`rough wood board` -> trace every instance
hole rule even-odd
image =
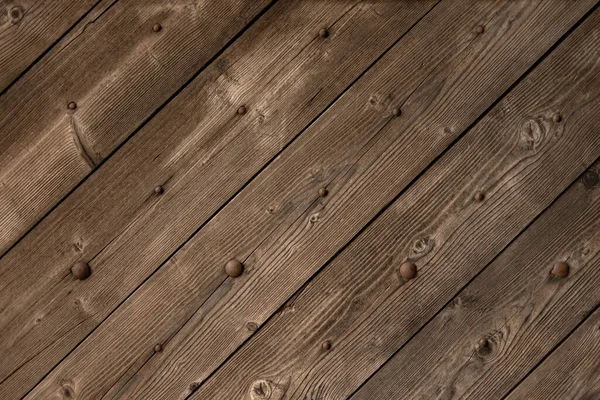
[[[466,399],[503,398],[550,351],[600,303],[600,293],[595,289],[600,281],[600,187],[588,187],[579,179],[556,203],[537,220],[486,269],[462,291],[421,331],[386,364],[354,397],[358,399],[387,398],[462,398]],[[556,279],[550,273],[556,263],[565,260],[571,265],[569,278]],[[478,348],[478,341],[486,338],[490,345]],[[597,168],[588,172],[597,181]],[[402,376],[403,380],[391,379],[395,376]]]
[[[63,0],[21,0],[17,2],[9,0],[1,0],[0,5],[0,94],[32,64],[57,40],[96,4],[98,0],[81,0],[77,1]]]
[[[45,373],[123,300],[208,218],[307,124],[436,2],[370,4],[353,1],[325,3],[318,7],[309,2],[282,1],[276,5],[172,102],[0,262],[8,287],[4,289],[2,323],[4,340],[2,345],[8,355],[4,364],[5,375],[26,360],[30,361],[0,387],[0,392],[11,393]],[[69,266],[79,258],[92,261],[93,276],[83,284],[73,281],[68,275]],[[330,36],[325,41],[317,36],[318,26],[329,26]],[[183,310],[170,315],[183,324],[191,310]],[[244,117],[234,115],[241,101],[247,104],[248,112]],[[157,198],[152,189],[161,182],[166,193]],[[46,261],[44,274],[36,273],[39,258]],[[259,227],[267,232],[273,229],[273,223]],[[95,379],[95,390],[101,390],[101,384]],[[310,192],[315,193],[316,181],[311,184]],[[123,277],[123,265],[131,266]],[[170,135],[166,141],[164,130],[169,129]],[[354,52],[361,57],[348,57]]]
[[[510,240],[581,172],[584,166],[600,155],[600,138],[595,134],[600,126],[594,117],[600,110],[598,102],[597,58],[594,50],[597,36],[589,32],[598,19],[598,14],[577,37],[565,43],[552,55],[455,146],[324,270],[271,321],[200,388],[192,398],[260,398],[261,393],[276,393],[282,398],[346,398],[405,342],[474,275],[490,261]],[[429,335],[432,350],[429,358],[424,347],[410,354],[415,364],[423,361],[428,366],[437,365],[434,357],[445,349],[440,337],[451,333],[438,330]],[[420,269],[417,278],[404,285],[398,280],[398,266],[407,257],[415,260]],[[404,376],[415,370],[414,365],[381,380],[380,385],[404,385]],[[392,394],[374,391],[364,393],[364,399],[411,398],[410,393]],[[554,126],[551,117],[555,109],[563,110],[564,125]],[[483,188],[488,194],[483,204],[473,201],[472,194]],[[533,144],[526,128],[536,121],[540,124],[531,125],[538,140]],[[332,350],[324,352],[320,346],[326,340],[331,340]],[[441,393],[426,393],[422,398],[436,398]],[[586,33],[592,38],[575,44]],[[502,398],[492,395],[473,398]],[[415,374],[415,383],[424,376]],[[430,381],[424,387],[435,389]]]
[[[600,310],[596,310],[572,335],[537,368],[508,396],[506,400],[550,400],[554,399],[559,400],[565,399],[580,400],[595,400],[600,398]]]
[[[307,257],[307,251],[318,233],[329,238],[328,231],[322,230],[327,224],[318,224],[318,218],[315,221],[315,207],[311,211],[310,204],[316,199],[316,190],[322,182],[312,182],[306,190],[306,184],[297,189],[298,182],[302,182],[303,176],[310,176],[306,167],[343,160],[347,163],[345,171],[344,168],[338,168],[342,172],[332,187],[330,193],[333,194],[325,199],[325,202],[339,201],[343,199],[353,198],[346,193],[337,193],[337,189],[348,183],[351,187],[355,181],[349,183],[347,179],[356,179],[343,174],[352,170],[352,163],[343,157],[332,157],[332,151],[343,151],[344,146],[357,146],[356,140],[364,140],[367,144],[369,137],[363,137],[366,132],[378,131],[381,124],[375,128],[366,129],[355,121],[374,119],[372,107],[365,107],[365,103],[378,105],[376,101],[368,102],[373,92],[386,98],[382,93],[387,93],[397,85],[407,91],[405,96],[411,93],[416,87],[410,87],[410,82],[414,81],[414,75],[401,77],[402,81],[398,82],[398,71],[417,71],[422,74],[418,82],[437,69],[422,71],[421,59],[402,59],[404,65],[398,65],[397,59],[390,58],[390,63],[367,75],[377,77],[363,84],[362,79],[357,86],[360,94],[345,95],[335,107],[345,111],[343,118],[350,118],[341,127],[333,126],[333,122],[322,123],[321,131],[310,129],[301,137],[301,141],[307,138],[304,144],[293,144],[289,150],[289,156],[284,159],[284,155],[280,158],[281,162],[277,162],[262,174],[263,178],[260,183],[252,183],[210,223],[202,230],[192,243],[193,247],[186,247],[173,259],[147,282],[116,314],[100,327],[100,329],[68,358],[69,365],[62,365],[45,382],[46,387],[40,387],[33,395],[41,395],[46,390],[51,394],[54,390],[60,390],[60,379],[72,379],[80,385],[81,380],[73,377],[78,371],[83,371],[87,363],[84,361],[85,353],[97,346],[99,348],[110,342],[117,353],[132,350],[132,346],[143,349],[147,354],[156,342],[168,340],[170,332],[173,332],[168,321],[163,318],[171,318],[171,315],[182,310],[189,313],[188,306],[193,312],[193,302],[201,305],[204,298],[197,299],[199,293],[204,293],[204,289],[200,289],[212,283],[222,280],[222,263],[232,254],[244,259],[249,253],[235,253],[236,246],[246,246],[251,238],[257,246],[264,237],[256,234],[256,227],[262,228],[263,221],[269,221],[264,215],[269,206],[273,204],[273,193],[277,193],[277,196],[291,196],[291,199],[300,199],[294,204],[299,208],[290,215],[287,215],[281,226],[268,238],[263,247],[260,248],[248,259],[248,276],[252,277],[246,283],[243,279],[236,282],[227,281],[206,304],[185,329],[190,331],[190,337],[185,332],[178,334],[177,341],[181,341],[185,338],[189,339],[205,312],[211,314],[206,317],[217,318],[217,309],[210,309],[218,300],[222,303],[215,308],[226,306],[230,297],[234,297],[237,290],[245,291],[242,285],[251,285],[254,288],[258,280],[269,285],[277,285],[277,289],[270,291],[268,287],[255,287],[261,291],[265,290],[275,296],[287,297],[288,296],[277,292],[282,284],[293,286],[299,281],[304,279],[303,276],[294,276],[294,272],[299,274],[310,274],[310,268],[318,268],[330,256],[321,250],[324,248],[316,248],[312,257],[317,260]],[[445,82],[447,77],[448,88],[444,89],[453,94],[451,83],[458,77],[464,80],[466,75],[475,81],[466,80],[474,85],[470,86],[476,92],[464,98],[452,98],[450,110],[444,109],[449,115],[443,114],[436,121],[430,114],[427,120],[438,127],[431,132],[432,136],[439,137],[437,134],[444,131],[444,123],[452,122],[451,126],[457,126],[457,132],[450,131],[443,137],[450,142],[486,108],[503,90],[502,83],[485,81],[487,85],[498,84],[490,94],[490,86],[482,85],[476,76],[486,76],[487,69],[476,63],[478,74],[471,76],[464,71],[473,61],[467,57],[464,66],[456,70],[450,78],[444,75],[432,74],[437,80],[433,78],[424,85],[425,89],[416,92],[417,94],[413,100],[407,102],[406,119],[396,120],[396,125],[392,124],[391,127],[400,131],[401,123],[409,123],[416,110],[421,108],[423,104],[415,100],[428,94],[435,98],[436,93],[430,94],[433,87],[435,89],[440,80]],[[310,227],[310,235],[299,241],[297,249],[302,251],[302,259],[307,260],[308,271],[300,267],[298,271],[286,271],[290,264],[285,259],[273,264],[272,274],[275,271],[284,273],[273,282],[268,282],[273,276],[261,278],[259,273],[270,275],[269,271],[261,271],[252,267],[260,261],[261,254],[271,247],[274,241],[277,242],[279,235],[291,225],[297,217],[302,216],[290,230],[292,232]],[[227,319],[227,328],[222,324],[224,321],[214,322],[220,325],[218,335],[205,334],[227,344],[222,348],[224,357],[232,346],[234,350],[237,344],[251,334],[246,330],[246,321],[262,322],[271,314],[269,309],[264,309],[251,302],[248,308],[234,310],[236,315],[228,311],[224,318]],[[354,217],[352,203],[342,206],[336,217],[350,226],[349,232],[345,233],[351,237],[353,234],[352,229],[357,230],[369,219],[369,212],[371,216],[379,210],[387,198],[389,201],[403,186],[406,185],[431,159],[420,160],[423,164],[414,166],[413,173],[394,182],[395,186],[383,190],[378,193],[365,190],[378,198],[380,194],[383,199],[376,199],[370,207],[374,207],[365,211],[366,217],[364,215],[355,221],[347,216],[351,214]],[[512,76],[512,80],[504,75],[501,76],[511,81],[517,78],[520,71],[524,71],[535,60],[536,54],[539,56],[551,44],[551,39],[543,45],[539,42],[527,43],[531,46],[534,43],[538,53],[526,53],[529,58],[523,59],[522,56],[518,60],[508,58],[500,49],[489,62],[488,68],[499,68],[498,65],[510,66],[515,70],[501,71],[509,76]],[[451,39],[467,48],[469,43],[474,42],[474,26],[479,22],[475,18],[481,14],[475,14],[472,20],[453,21],[460,37]],[[540,17],[549,11],[543,8],[538,10],[533,4],[527,11],[520,10],[519,15],[532,19],[534,27],[539,27],[540,31],[553,32],[552,27],[556,27],[556,21],[544,23],[544,18]],[[512,17],[512,12],[516,12],[516,8],[502,12],[495,19],[491,17],[497,9],[490,5],[488,11],[491,22],[489,25],[489,32],[495,32],[505,25],[502,23]],[[324,145],[318,135],[321,132],[327,132],[336,138],[336,132],[348,132],[347,134],[362,135],[359,139],[352,139],[349,144],[343,142],[348,138],[343,136],[333,145]],[[166,344],[165,351],[152,357],[142,370],[152,371],[157,364],[172,356],[169,353],[178,351],[176,345],[172,351],[169,343]],[[442,51],[440,57],[442,62],[437,71],[452,71],[461,61],[461,59],[444,60],[444,55],[454,54],[449,49]],[[186,384],[168,392],[172,395],[177,392],[183,395],[189,393],[189,377],[171,377],[172,379],[181,379]],[[478,41],[471,49],[475,58],[490,44],[485,40]],[[455,11],[454,14],[448,8],[454,8],[447,5],[438,14],[437,7],[434,11],[438,19],[462,13]],[[478,98],[482,103],[477,105],[480,109],[473,108],[469,112],[473,115],[465,116],[465,102],[472,103],[472,98]],[[330,254],[336,251],[335,246],[344,245],[344,238],[335,238],[340,241],[333,244],[323,243],[322,246],[333,246],[325,249]],[[221,345],[206,350],[212,352],[211,357],[198,357],[196,353],[196,359],[214,360],[213,353],[221,351]],[[190,375],[198,373],[190,370],[201,367],[194,362],[193,365],[186,365],[184,373]],[[558,38],[568,28],[567,22],[553,33]],[[439,40],[439,32],[432,32],[428,36],[432,42]],[[506,36],[519,43],[523,43],[518,33]],[[294,157],[295,152],[300,150],[312,158]],[[351,201],[360,201],[362,203],[371,204],[362,195]],[[108,361],[98,360],[99,367],[95,369],[96,374]],[[383,108],[386,118],[389,121],[389,108],[380,106],[379,113]],[[264,304],[261,300],[267,298],[258,296],[255,299],[244,299]],[[126,391],[118,394],[126,397],[134,397],[136,395]],[[496,46],[507,46],[514,44],[510,39]],[[373,181],[377,188],[384,186],[381,179]],[[367,167],[369,164],[358,163],[356,170]],[[565,20],[572,23],[578,18],[573,15]],[[402,96],[392,95],[392,98],[399,98],[397,104],[402,103]],[[239,286],[229,293],[227,291],[232,284]],[[140,375],[131,381],[137,385],[140,382]],[[136,323],[133,325],[129,316],[136,315]],[[566,15],[566,10],[555,10],[564,17]],[[428,148],[430,144],[426,139],[422,145]],[[132,385],[125,390],[136,390],[136,386]],[[431,24],[441,25],[434,18]],[[161,386],[160,391],[170,383],[167,382]],[[449,92],[441,91],[442,98]],[[429,53],[422,56],[424,60],[429,57]],[[431,52],[438,52],[437,48],[430,49]],[[290,177],[290,171],[298,174]],[[238,335],[232,339],[226,335]],[[212,237],[210,241],[205,241],[206,237]],[[149,327],[153,327],[154,331],[147,331]],[[438,151],[444,148],[440,143]],[[319,203],[315,203],[316,208],[321,207]],[[406,81],[406,86],[398,84]],[[454,107],[463,112],[455,112]],[[378,142],[382,146],[388,142]],[[157,389],[156,396],[161,396]],[[373,153],[372,156],[379,155],[380,153]],[[275,254],[278,248],[272,249]],[[384,159],[390,154],[384,154]],[[248,196],[253,198],[251,203]],[[585,10],[581,10],[580,17]],[[423,47],[421,43],[419,47],[421,50]],[[485,53],[486,57],[492,53]],[[271,255],[265,253],[266,258]],[[392,141],[393,135],[388,140]],[[339,230],[343,232],[347,231],[344,229]],[[531,31],[528,31],[528,35],[531,35]],[[321,211],[322,217],[325,213]]]
[[[214,4],[205,2],[184,4],[159,0],[121,0],[96,19],[82,23],[83,27],[77,28],[78,35],[64,39],[8,90],[0,99],[0,213],[3,217],[3,228],[0,232],[0,253],[1,255],[67,194],[216,54],[268,4],[270,0],[224,0]],[[157,21],[162,24],[161,32],[154,32],[152,27]],[[77,110],[68,110],[67,105],[71,100],[77,103]]]

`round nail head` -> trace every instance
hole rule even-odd
[[[327,340],[326,339],[321,345],[322,350],[327,351],[329,351],[330,350],[332,346],[331,341]]]
[[[415,264],[411,262],[407,261],[403,263],[402,264],[400,268],[400,273],[401,277],[405,280],[410,280],[416,277],[417,273],[417,268]]]
[[[560,123],[562,120],[562,116],[558,113],[553,116],[553,121],[556,123]]]
[[[329,33],[327,29],[325,28],[323,28],[319,30],[319,36],[322,38],[327,38],[329,35]]]
[[[164,192],[164,191],[163,187],[159,185],[154,188],[154,193],[158,195],[163,194]]]
[[[483,25],[478,25],[476,29],[477,33],[481,34],[484,33],[484,29],[485,30]]]
[[[477,191],[474,197],[476,201],[481,202],[485,199],[485,193],[482,191]]]
[[[250,331],[253,332],[257,330],[258,330],[258,325],[254,322],[249,322],[246,324],[246,328]]]
[[[227,262],[225,266],[225,271],[228,276],[233,277],[239,277],[243,272],[244,267],[242,263],[236,259],[232,259]]]
[[[72,274],[76,279],[83,280],[87,278],[91,275],[91,270],[89,266],[86,262],[81,261],[77,261],[71,268],[71,272]]]
[[[558,278],[563,278],[567,276],[568,276],[570,269],[569,265],[565,262],[564,261],[557,263],[554,267],[552,271],[552,275]]]
[[[402,113],[400,108],[397,107],[392,110],[393,115],[397,117],[401,115],[401,113]]]
[[[161,24],[157,23],[156,22],[153,26],[153,30],[154,32],[158,32],[162,30],[162,28]]]
[[[237,111],[238,116],[239,115],[243,115],[246,114],[247,110],[245,106],[240,106]]]
[[[21,19],[23,14],[23,13],[22,9],[18,6],[14,7],[10,10],[10,15],[11,17],[15,22]]]
[[[163,350],[163,346],[160,344],[156,344],[154,347],[154,351],[157,353],[161,352]]]
[[[73,101],[72,101],[68,103],[68,109],[73,110],[75,110],[77,108],[77,104]]]
[[[318,193],[320,197],[323,197],[327,196],[328,192],[329,191],[325,188],[323,187],[319,189]]]

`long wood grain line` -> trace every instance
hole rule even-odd
[[[273,4],[274,0],[226,0],[213,5],[204,2],[185,4],[155,0],[121,0],[98,18],[83,21],[0,98],[0,176],[0,212],[3,216],[3,228],[0,232],[0,254],[6,252],[43,217],[90,174],[98,164],[112,155],[114,151],[133,135],[251,24]],[[73,120],[79,128],[77,137],[87,150],[84,155],[74,139]],[[153,24],[161,22],[161,30],[154,33]]]
[[[535,400],[569,399],[576,400],[592,400],[600,398],[600,341],[600,310],[596,309],[556,350],[549,355],[540,366],[534,369],[530,375],[506,397],[510,400],[520,399]]]
[[[222,279],[221,265],[231,255],[246,259],[253,243],[261,242],[264,234],[258,234],[279,202],[295,201],[283,217],[290,221],[272,234],[270,239],[248,259],[246,279],[228,280],[173,340],[163,345],[164,349],[149,360],[120,395],[127,397],[150,397],[168,393],[172,397],[186,397],[211,368],[186,361],[183,369],[176,356],[181,343],[194,337],[199,321],[207,321],[219,334],[202,333],[200,342],[209,337],[219,341],[218,345],[201,345],[208,353],[200,358],[216,365],[252,333],[245,329],[248,321],[260,325],[272,312],[269,307],[278,307],[278,296],[284,300],[319,267],[405,185],[450,143],[514,81],[594,4],[588,4],[579,14],[564,18],[573,8],[560,10],[545,4],[519,3],[507,9],[504,3],[480,4],[479,14],[469,15],[449,3],[442,2],[398,44],[408,50],[425,34],[433,44],[425,53],[408,57],[396,48],[348,92],[310,129],[227,206],[143,286],[33,391],[31,397],[49,395],[61,389],[61,380],[75,383],[80,391],[92,372],[120,376],[120,368],[126,368],[130,358],[142,353],[150,353],[154,343],[162,343],[185,308],[204,301],[203,292]],[[355,166],[357,173],[344,175],[344,179],[331,185],[330,195],[301,218],[296,226],[290,226],[302,210],[297,206],[314,201],[317,189],[325,180],[304,182],[305,177],[315,173],[315,165],[332,176],[341,169],[334,164],[343,160],[342,169],[353,164],[352,158],[343,155],[370,139],[364,132],[374,133],[389,117],[389,109],[403,100],[429,71],[423,69],[422,60],[429,60],[431,54],[438,54],[436,60],[448,59],[438,66],[439,73],[407,102],[405,113],[385,130],[368,157]],[[384,183],[386,178],[364,179],[380,192],[356,187],[356,196],[349,195],[360,172],[373,164],[373,158],[399,160],[384,151],[399,138],[388,132],[396,132],[403,125],[417,122],[419,134],[424,120],[432,124],[431,140],[421,142],[421,148],[437,143],[437,149],[405,172],[406,164],[395,165],[390,171],[399,171],[391,187]],[[485,27],[490,32],[502,31],[507,20],[514,31],[506,29],[500,41],[492,34],[489,38],[498,49],[491,51],[484,35],[474,46],[471,57],[460,69],[455,66],[462,61],[455,57],[471,40],[475,26],[498,12],[498,16]],[[442,99],[455,90],[456,78],[462,90],[448,101],[451,110],[444,108],[441,114],[425,113],[427,118],[416,118],[417,113],[439,95]],[[84,360],[86,353],[108,345],[127,364],[118,366],[99,357],[94,365]],[[327,229],[335,229],[348,237],[336,238],[333,243],[314,244],[315,236],[329,237]],[[329,206],[342,225],[328,226],[324,205]],[[554,35],[541,41],[522,42],[523,37],[536,38],[535,29]],[[306,263],[295,271],[290,270],[291,261],[288,256],[301,257]],[[297,241],[296,254],[279,253],[289,241]],[[448,33],[430,30],[446,19],[451,22]],[[165,369],[175,368],[178,376],[167,376],[153,370],[162,365]],[[362,215],[355,213],[356,208],[346,201],[369,205]],[[485,80],[486,72],[497,68],[502,71],[495,79]],[[513,41],[529,49],[523,54],[514,52]],[[532,21],[523,36],[518,21]],[[328,132],[327,140],[337,140],[325,146],[320,132]],[[387,95],[394,87],[402,87],[401,95]],[[397,98],[379,107],[378,98]],[[560,14],[563,25],[558,27],[552,13]],[[453,49],[445,42],[440,43],[440,34],[459,49]],[[441,142],[438,133],[448,126],[456,128],[447,130]],[[256,282],[277,286],[276,290],[258,286]],[[344,110],[342,124],[335,110]],[[383,111],[387,113],[374,119],[373,113]],[[281,259],[273,263],[264,261],[272,257]],[[227,305],[233,297],[236,307],[231,308]],[[474,63],[481,57],[485,58],[487,63]],[[250,287],[255,298],[248,298]],[[399,75],[398,70],[412,72]],[[280,198],[273,202],[274,192]],[[281,237],[281,245],[275,243]]]
[[[354,398],[425,398],[432,396],[451,398],[504,398],[509,390],[561,341],[600,304],[600,295],[594,290],[600,278],[600,191],[597,184],[588,187],[585,176],[597,176],[597,164],[579,180],[476,279],[459,293],[450,304],[393,358]],[[556,262],[568,260],[571,268],[569,277],[561,279],[552,277],[551,271]],[[390,381],[391,376],[404,376],[403,382]],[[477,345],[483,338],[488,341],[486,346]]]
[[[11,86],[70,32],[75,27],[95,9],[101,9],[105,7],[106,0],[94,0],[72,1],[64,0],[44,1],[22,0],[17,2],[9,1],[3,1],[0,5],[0,97],[4,94]]]
[[[437,2],[363,4],[348,13],[356,1],[324,3],[319,9],[309,3],[279,2],[203,74],[175,99],[29,235],[0,261],[4,282],[9,282],[10,291],[5,289],[2,309],[4,346],[13,366],[55,338],[60,338],[56,345],[0,387],[0,392],[13,393],[16,387],[44,374],[75,346],[154,271],[183,242],[267,163],[326,108]],[[65,277],[71,264],[81,258],[90,260],[94,273],[83,285]],[[35,268],[38,259],[46,261],[45,275],[29,274],[17,265]],[[85,316],[93,315],[79,330],[66,335],[60,329],[76,324]],[[314,41],[319,25],[330,27],[330,38]],[[241,97],[248,108],[247,116],[234,116]],[[152,191],[157,184],[163,184],[165,193],[157,197]],[[282,24],[288,14],[302,16],[291,23]],[[305,48],[305,54],[294,64],[287,63]],[[125,277],[121,276],[122,265],[132,265]],[[166,126],[171,132],[167,141],[163,132]],[[348,57],[352,48],[360,58]],[[286,64],[286,68],[279,74],[277,66]],[[339,25],[330,26],[328,20],[339,21]],[[172,317],[186,318],[175,313]]]
[[[345,398],[380,365],[432,315],[451,298],[456,290],[491,259],[591,163],[600,153],[599,126],[595,117],[600,110],[598,99],[598,13],[564,42],[483,120],[456,145],[389,209],[376,221],[300,293],[289,310],[283,312],[238,351],[192,398],[261,398],[261,393],[279,393],[273,398]],[[413,373],[416,363],[449,369],[432,357],[447,351],[441,338],[452,333],[441,328],[422,336],[429,339],[430,351],[424,346],[398,362],[404,369],[387,375],[379,384],[415,386],[405,379],[414,374],[416,381],[422,374]],[[420,269],[417,278],[405,284],[398,282],[397,268],[405,257],[415,260]],[[534,147],[529,147],[528,124],[539,117],[547,129]],[[366,398],[412,398],[408,392],[400,394],[372,391],[360,393]],[[553,127],[552,116],[556,109],[562,109],[564,126]],[[479,188],[487,190],[483,205],[471,199]],[[331,351],[324,351],[320,345],[327,340],[331,341]],[[420,398],[436,398],[444,393],[427,393]],[[433,382],[424,382],[423,387],[435,391]],[[499,398],[479,393],[475,398]],[[474,308],[479,304],[474,299],[470,300]],[[473,329],[473,324],[465,324],[465,329]],[[562,204],[573,204],[570,198]],[[589,215],[584,224],[594,219]]]

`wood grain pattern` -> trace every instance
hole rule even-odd
[[[0,394],[24,391],[36,377],[41,377],[95,327],[225,202],[289,142],[384,51],[434,5],[435,1],[380,3],[373,4],[354,1],[325,2],[317,7],[311,2],[280,1],[144,128],[138,133],[29,235],[0,261],[0,268],[3,272],[2,310],[2,349],[8,354],[2,370],[6,380],[0,387]],[[80,258],[91,261],[93,276],[83,283],[73,281],[68,275],[69,266]],[[116,377],[128,368],[130,357],[147,357],[146,351],[154,346],[154,342],[138,352],[128,349],[126,358],[114,365]],[[257,227],[268,233],[276,224],[273,215],[280,212],[266,207],[255,210],[269,223]],[[173,330],[185,322],[193,308],[169,313],[175,325],[164,328]],[[91,396],[110,388],[114,375],[103,381],[94,376]],[[193,280],[183,286],[196,302],[203,298]],[[319,26],[329,26],[330,36],[325,41],[318,37]],[[239,104],[246,104],[248,111],[244,116],[235,115]],[[152,191],[157,184],[163,184],[165,193],[157,197]],[[87,382],[76,389],[84,397],[88,396]],[[282,206],[287,213],[296,206],[293,200]],[[308,184],[312,193],[322,177]],[[43,260],[44,273],[39,272],[38,260]]]
[[[57,40],[67,31],[96,4],[98,0],[82,0],[78,1],[60,0],[21,0],[17,1],[4,0],[0,2],[0,94],[33,63]]]
[[[421,331],[386,364],[353,398],[360,399],[383,398],[435,398],[458,399],[503,398],[521,379],[591,311],[600,303],[600,293],[596,290],[600,277],[600,187],[588,188],[578,180],[566,193],[470,284],[463,290]],[[549,274],[556,263],[565,260],[571,265],[568,278],[558,279]],[[478,348],[478,341],[486,339],[489,345]],[[598,165],[588,173],[597,174]],[[403,376],[402,380],[390,379],[395,376]],[[564,396],[560,399],[570,399],[574,397]]]
[[[0,232],[0,255],[9,248],[82,180],[216,54],[268,4],[271,0],[227,0],[218,2],[216,6],[203,1],[184,4],[173,1],[151,0],[121,0],[91,21],[82,21],[73,34],[58,44],[0,98],[0,213],[3,217],[3,226]],[[160,32],[153,32],[152,25],[159,21],[163,27]],[[66,106],[73,100],[78,107],[73,111]]]
[[[347,241],[463,130],[589,8],[590,4],[577,12],[573,7],[558,9],[523,1],[507,8],[504,3],[481,3],[470,16],[454,4],[442,2],[383,59],[256,179],[230,203],[179,252],[32,392],[31,398],[49,396],[61,390],[61,382],[72,381],[77,388],[93,376],[115,374],[114,370],[123,367],[102,356],[95,358],[93,367],[85,355],[108,346],[123,360],[129,352],[140,359],[129,372],[122,390],[109,393],[109,397],[136,398],[185,397],[195,388],[195,384],[251,334],[248,323],[261,324],[286,298]],[[246,260],[247,273],[235,281],[223,278],[222,265],[231,255]],[[416,154],[412,159],[398,156],[409,139],[422,138],[411,150]],[[487,21],[491,37],[479,37],[473,31],[480,20]],[[518,24],[521,19],[531,21],[534,28],[551,34],[540,41],[528,25]],[[403,118],[391,119],[390,108],[405,103]],[[200,309],[182,330],[173,329],[176,322],[192,315],[196,309]],[[330,188],[330,195],[318,202],[317,188],[325,184]],[[442,21],[449,21],[441,42],[439,32],[431,32],[431,26],[443,26]],[[163,343],[164,351],[153,355],[150,350],[156,342]],[[517,43],[529,49],[527,53],[513,52]],[[429,47],[417,42],[424,37],[428,38]],[[490,79],[489,71],[500,71],[498,76]],[[440,135],[448,125],[457,129]],[[564,25],[556,24],[558,12]],[[422,54],[410,49],[428,49]],[[435,63],[427,65],[433,54]],[[525,26],[528,35],[520,35]],[[451,101],[438,103],[449,96]],[[363,146],[363,153],[355,154]]]
[[[600,398],[600,310],[596,310],[572,335],[537,368],[508,396],[506,400],[550,400],[554,399],[591,400]]]
[[[599,11],[596,15],[564,43],[494,109],[318,275],[277,315],[216,372],[191,398],[230,398],[261,399],[264,393],[278,393],[274,398],[298,399],[313,398],[346,398],[424,324],[476,274],[600,154],[599,124],[595,116],[600,112],[597,47]],[[441,354],[445,352],[445,336],[453,336],[452,321],[461,317],[463,303],[472,302],[476,316],[481,312],[479,298],[461,297],[451,318],[443,318],[438,329],[423,335],[432,350],[424,346],[398,361],[401,371],[395,371],[360,394],[366,399],[453,398],[453,392],[436,392],[435,380],[423,383],[425,393],[377,391],[384,386],[414,386],[426,378],[414,369],[437,366]],[[400,281],[397,270],[405,257],[414,260],[419,268],[417,278],[406,283]],[[597,191],[581,200],[591,214],[582,218],[581,226],[594,220]],[[597,218],[586,233],[597,244]],[[473,194],[483,188],[487,196],[483,204],[473,200]],[[562,110],[563,121],[559,126],[551,120],[556,109]],[[533,133],[536,140],[533,144],[527,128],[536,121]],[[330,340],[332,350],[324,351],[321,344]],[[479,393],[476,399],[502,398]],[[497,270],[500,275],[507,267],[504,261]],[[477,332],[478,326],[466,324],[465,328]],[[468,344],[470,351],[480,337]],[[548,270],[544,264],[543,279],[547,278]],[[465,332],[458,332],[455,337],[465,337]],[[580,207],[568,211],[576,215]],[[442,362],[440,370],[449,370]],[[564,204],[574,204],[569,197]]]

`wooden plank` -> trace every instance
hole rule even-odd
[[[83,0],[79,1],[59,0],[21,0],[17,2],[6,0],[0,1],[0,94],[14,81],[66,32],[81,18],[95,6],[98,0]]]
[[[561,45],[474,128],[431,168],[298,294],[269,322],[200,387],[191,399],[222,398],[257,399],[264,393],[277,393],[276,398],[296,399],[315,398],[347,398],[497,254],[600,154],[599,113],[598,47],[600,10]],[[376,390],[384,385],[413,387],[426,378],[415,369],[437,366],[442,353],[454,354],[457,348],[446,345],[445,338],[453,335],[452,323],[461,317],[465,303],[472,304],[474,314],[481,316],[480,297],[461,297],[451,316],[441,320],[439,328],[423,335],[432,350],[423,347],[398,361],[403,371],[388,374],[370,391],[361,392],[364,399],[452,398],[452,393],[435,392],[434,381],[422,383],[427,392],[390,393]],[[194,343],[177,349],[188,360],[211,354],[194,348],[207,342],[202,334],[188,335],[181,339]],[[407,257],[418,265],[417,278],[404,283],[399,277],[399,266]],[[456,337],[465,337],[468,330],[479,331],[479,325],[466,323]],[[497,269],[499,276],[507,272],[506,260],[501,260]],[[479,202],[472,197],[479,190],[485,190],[485,201]],[[558,109],[564,119],[558,124],[551,119]],[[501,395],[479,395],[476,399],[501,399]],[[583,204],[598,195],[596,191],[582,200]],[[547,278],[547,264],[542,264],[543,279]],[[162,359],[166,367],[174,366],[174,361]],[[178,366],[187,366],[180,355]],[[488,279],[486,283],[492,282],[499,285],[499,279]],[[552,281],[553,290],[562,285]],[[206,331],[211,331],[205,324],[198,325]],[[322,347],[328,340],[332,348]],[[578,215],[576,208],[568,215]],[[468,354],[459,360],[467,362]],[[442,362],[440,369],[449,370]],[[157,373],[152,379],[161,381]],[[588,215],[584,222],[594,220]]]
[[[524,399],[531,400],[569,399],[592,400],[600,398],[600,310],[596,310],[569,338],[523,381],[506,399],[511,400]]]
[[[77,27],[77,34],[63,40],[0,98],[0,213],[3,217],[0,235],[0,255],[6,251],[123,142],[269,4],[272,0],[227,0],[212,4],[205,2],[184,4],[159,0],[121,0],[92,21]],[[154,23],[160,23],[162,28],[158,33],[153,30]],[[67,108],[70,102],[76,102],[76,110]]]
[[[596,290],[600,277],[600,192],[598,185],[597,166],[587,173],[596,181],[593,188],[579,180],[547,211],[513,243],[382,368],[352,399],[384,398],[503,398],[544,356],[576,327],[600,302],[600,293]],[[568,278],[560,279],[551,276],[555,263],[568,260],[571,269]],[[587,118],[599,114],[597,95],[592,101],[597,103]],[[581,106],[586,107],[585,100],[581,99]],[[391,378],[401,376],[402,380]]]
[[[357,0],[325,2],[317,7],[312,3],[287,0],[278,3],[91,177],[29,235],[0,261],[0,271],[4,272],[0,297],[2,344],[5,360],[0,368],[4,382],[0,387],[0,393],[20,393],[47,372],[111,312],[214,213],[407,30],[434,5],[435,1],[380,3],[364,3]],[[271,231],[280,212],[288,213],[299,204],[292,199],[269,214],[265,208],[257,210],[263,222],[253,241]],[[85,283],[74,282],[68,275],[70,266],[79,259],[89,260],[94,273]],[[180,327],[192,312],[191,308],[170,314]],[[312,194],[325,176],[316,176],[307,189]],[[329,26],[330,36],[324,40],[317,35],[320,26]],[[245,116],[236,116],[236,110],[243,101],[249,110]],[[152,189],[158,184],[163,184],[165,193],[157,197]],[[102,391],[102,386],[96,377],[93,390]],[[194,300],[202,299],[196,287]],[[123,265],[131,266],[123,277]],[[248,251],[256,242],[248,242]]]
[[[184,397],[241,343],[251,335],[254,324],[261,325],[277,307],[419,173],[434,158],[451,142],[593,4],[578,10],[527,2],[511,3],[511,8],[502,2],[474,4],[442,2],[348,92],[213,219],[206,226],[32,392],[31,398],[44,398],[61,390],[61,382],[72,381],[79,387],[99,385],[97,375],[117,381],[126,368],[132,367],[112,395],[127,398]],[[246,274],[235,280],[225,279],[221,265],[232,255],[246,261]],[[404,103],[403,118],[392,118],[390,109]],[[475,34],[475,26],[485,21],[489,36]],[[400,157],[407,143],[412,143],[413,157]],[[321,186],[327,186],[331,193],[321,200],[316,193]],[[156,343],[162,343],[164,350],[156,355],[151,351]],[[111,347],[111,357],[97,350]],[[520,48],[529,49],[525,54],[514,50]],[[537,29],[546,33],[541,41]],[[178,328],[191,317],[179,333]],[[464,13],[466,5],[473,12]],[[444,26],[443,32],[432,28]]]

